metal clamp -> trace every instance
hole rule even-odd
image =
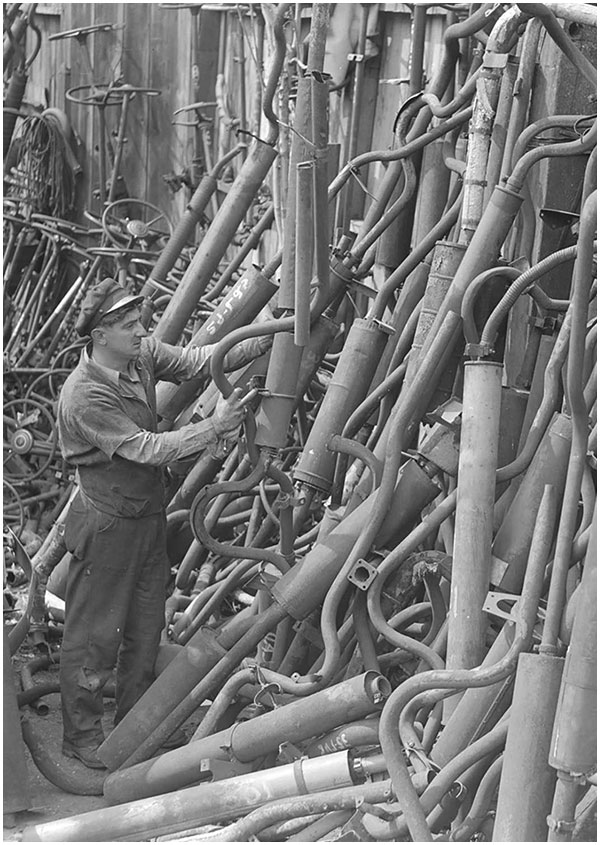
[[[576,821],[568,821],[554,818],[550,814],[546,818],[547,825],[550,832],[567,833],[572,833],[576,827]]]

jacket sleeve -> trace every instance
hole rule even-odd
[[[162,465],[189,456],[219,441],[210,419],[187,425],[178,430],[158,433],[143,429],[120,408],[118,404],[100,391],[88,391],[84,401],[78,403],[77,413],[70,413],[69,425],[75,432],[79,440],[102,451],[109,459],[115,454],[138,463],[154,465]]]
[[[200,376],[208,377],[210,373],[210,359],[216,344],[208,344],[200,347],[189,343],[186,347],[173,346],[149,336],[146,340],[153,359],[155,379],[178,382],[188,380]],[[253,338],[249,338],[235,345],[227,354],[224,361],[224,368],[226,372],[238,369],[262,354],[272,345],[272,335]]]

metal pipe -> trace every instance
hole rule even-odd
[[[154,330],[154,336],[167,343],[176,343],[195,307],[204,292],[238,227],[244,218],[277,154],[276,150],[270,145],[257,139],[252,145],[244,163],[197,250]]]
[[[493,841],[509,842],[544,841],[547,830],[546,818],[551,809],[555,775],[548,762],[552,730],[564,664],[564,660],[556,656],[524,653],[519,657],[501,779],[499,789],[494,827]]]
[[[190,345],[199,346],[216,343],[232,331],[252,323],[277,290],[277,286],[271,281],[256,267],[252,267],[247,273],[242,276],[212,314],[195,333],[190,340]],[[159,383],[156,390],[157,402],[157,411],[162,419],[161,430],[165,430],[197,396],[206,381],[205,375],[190,380],[181,385],[175,385],[164,382]]]
[[[234,823],[225,829],[200,836],[194,834],[194,841],[228,841],[232,842],[247,841],[256,836],[268,826],[285,819],[311,816],[316,813],[325,814],[320,821],[310,827],[314,829],[306,834],[307,828],[296,836],[289,837],[287,841],[316,841],[332,829],[329,815],[335,816],[336,827],[340,822],[339,813],[347,814],[358,807],[386,801],[390,798],[389,780],[323,792],[317,795],[306,795],[277,800],[255,810],[245,818]],[[345,807],[349,808],[348,812],[340,809]]]
[[[489,767],[483,776],[475,794],[470,809],[459,825],[453,829],[450,835],[450,841],[469,841],[475,833],[479,831],[491,808],[502,772],[504,760],[502,753]]]
[[[245,259],[255,247],[257,247],[263,234],[270,228],[274,220],[274,207],[271,205],[251,230],[245,239],[243,244],[217,281],[203,297],[203,302],[210,302],[218,298],[223,291],[230,283],[233,279],[236,272],[242,265]]]
[[[506,129],[506,136],[501,167],[501,175],[504,179],[510,171],[514,146],[518,138],[525,127],[530,104],[530,97],[536,65],[538,46],[542,27],[540,19],[534,18],[528,22],[524,35],[521,41],[521,50],[517,80],[513,92],[514,99]]]
[[[203,739],[193,740],[183,747],[166,752],[160,756],[110,774],[105,780],[104,795],[112,803],[121,803],[177,790],[194,783],[198,778],[198,765],[203,758],[223,759],[246,763],[256,760],[271,751],[276,751],[282,742],[300,743],[322,732],[331,730],[342,721],[362,718],[380,710],[391,688],[386,680],[376,672],[370,671],[280,707],[247,721],[238,722],[233,726]],[[291,680],[288,685],[293,689],[295,684]]]
[[[28,841],[102,841],[171,833],[183,830],[195,825],[224,822],[245,814],[270,801],[299,794],[353,786],[356,781],[348,752],[340,752],[327,758],[307,759],[283,766],[229,778],[225,790],[222,781],[194,786],[176,793],[135,801],[33,826],[27,829]]]
[[[183,248],[192,234],[211,198],[217,188],[219,175],[228,163],[247,148],[246,144],[240,143],[219,160],[210,172],[205,174],[186,206],[185,211],[161,253],[148,278],[141,289],[140,295],[149,296],[156,292],[155,283],[161,284],[165,282],[168,274],[175,264]]]
[[[488,620],[482,608],[489,586],[491,567],[491,551],[499,432],[502,377],[502,364],[481,360],[472,360],[465,363],[462,419],[461,424],[453,564],[449,610],[448,644],[446,664],[448,669],[471,668],[481,663]]]
[[[571,554],[571,546],[575,532],[584,461],[586,457],[588,432],[588,417],[582,380],[582,371],[585,352],[586,327],[589,304],[589,293],[593,275],[594,247],[597,213],[596,202],[598,194],[595,190],[587,199],[580,218],[579,246],[573,272],[572,293],[572,305],[573,309],[567,369],[567,394],[571,409],[573,429],[562,511],[560,517],[544,633],[541,648],[542,652],[555,653],[565,597],[565,589]]]
[[[414,820],[407,819],[409,830],[414,839],[418,830],[420,834],[426,832],[431,840],[431,835],[424,820],[423,807],[415,803],[417,798],[409,778],[398,735],[398,720],[403,709],[416,695],[430,689],[445,689],[444,698],[452,694],[452,690],[489,685],[505,678],[515,669],[518,655],[530,645],[533,629],[537,616],[537,611],[549,544],[547,533],[547,524],[552,506],[551,493],[547,490],[540,506],[541,513],[536,528],[535,540],[532,544],[523,591],[517,607],[516,633],[511,647],[503,659],[491,666],[468,669],[437,669],[422,673],[407,680],[393,692],[383,709],[380,721],[380,735],[381,745],[396,794],[414,809]]]
[[[595,510],[589,545],[584,564],[578,601],[558,699],[548,760],[552,767],[571,776],[590,773],[596,766],[596,739],[597,729],[596,706],[597,650],[596,634],[597,630],[596,576],[597,570],[597,514]],[[552,816],[559,818],[553,807]]]
[[[310,331],[310,299],[311,295],[310,286],[312,275],[314,252],[314,196],[313,191],[315,162],[299,162],[296,168],[297,187],[296,192],[296,231],[294,303],[294,343],[298,346],[303,347],[307,345]]]
[[[551,9],[544,3],[528,3],[517,4],[519,8],[525,15],[538,17],[542,22],[547,32],[567,58],[592,86],[597,87],[597,71],[593,65],[575,46],[557,20]]]
[[[326,394],[299,461],[294,470],[295,480],[312,485],[321,490],[328,491],[331,485],[335,468],[335,455],[326,447],[333,434],[340,434],[345,421],[365,397],[374,374],[376,365],[383,351],[388,336],[378,324],[369,320],[358,319],[353,322],[341,355],[328,387]]]
[[[109,769],[113,770],[121,765],[130,766],[149,758],[198,706],[199,701],[204,699],[229,676],[243,658],[252,653],[260,641],[284,619],[286,613],[278,604],[273,604],[259,616],[251,619],[251,627],[240,636],[234,629],[229,633],[226,626],[209,646],[212,650],[210,654],[194,655],[187,659],[189,668],[185,677],[181,677],[181,665],[175,666],[171,673],[167,671],[180,660],[179,655],[155,681],[99,748],[98,753]],[[176,695],[173,689],[174,682],[179,688]],[[199,643],[199,632],[195,636]]]

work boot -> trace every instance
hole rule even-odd
[[[70,758],[76,759],[83,763],[86,767],[94,769],[106,769],[106,765],[101,761],[97,754],[97,750],[99,746],[75,746],[67,743],[63,743],[62,750],[63,755]]]

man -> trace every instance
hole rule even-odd
[[[62,387],[58,408],[59,439],[64,458],[77,468],[78,490],[65,521],[65,543],[72,556],[68,574],[65,621],[60,666],[63,719],[63,753],[93,768],[105,768],[95,752],[104,739],[102,689],[117,665],[115,724],[119,722],[154,680],[154,665],[164,620],[164,605],[169,574],[166,544],[164,466],[235,436],[245,414],[238,389],[229,399],[219,398],[212,418],[157,434],[155,384],[156,380],[180,381],[207,373],[212,346],[183,348],[165,344],[149,336],[140,321],[140,297],[131,295],[113,279],[105,279],[88,292],[75,328],[81,336],[91,336],[78,365]],[[239,345],[227,355],[228,368],[236,368],[266,350],[270,339],[256,338]]]

